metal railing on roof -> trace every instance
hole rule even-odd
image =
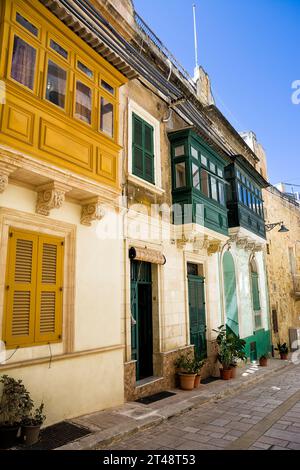
[[[139,15],[135,11],[135,20],[138,27],[147,37],[151,42],[154,45],[159,49],[162,54],[166,57],[185,79],[189,82],[192,87],[196,90],[196,86],[192,77],[180,63],[176,58],[167,48],[151,29]]]

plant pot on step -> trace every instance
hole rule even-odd
[[[280,353],[280,356],[281,360],[287,360],[288,358],[288,354],[286,353]]]
[[[28,446],[32,445],[38,442],[40,434],[41,425],[23,425],[21,429],[21,440],[22,444],[24,444]]]
[[[17,435],[19,430],[19,426],[17,425],[15,426],[0,426],[0,449],[7,449],[13,447],[17,442]]]
[[[195,377],[194,384],[194,388],[199,388],[201,381],[201,375],[199,374],[198,373]]]
[[[259,360],[259,365],[262,367],[267,367],[268,363],[268,358],[266,357],[261,357]]]
[[[220,376],[222,380],[227,380],[231,379],[232,375],[232,373],[231,369],[227,368],[229,369],[220,368]]]
[[[193,390],[194,388],[196,374],[180,373],[179,374],[180,384],[180,388],[184,390]]]
[[[231,366],[230,369],[231,373],[231,377],[232,379],[236,378],[236,371],[237,367],[235,366]]]

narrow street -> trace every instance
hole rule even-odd
[[[154,450],[217,450],[226,449],[247,450],[300,450],[300,365],[295,368],[283,371],[237,395],[211,403],[177,417],[172,418],[158,426],[131,436],[110,446],[110,450],[137,450],[141,449]]]

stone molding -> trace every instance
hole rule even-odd
[[[82,206],[81,219],[81,223],[82,225],[91,226],[93,221],[97,221],[101,220],[104,216],[105,215],[105,211],[101,202],[101,198],[97,197],[86,201],[85,202]]]
[[[206,235],[201,234],[196,232],[191,232],[188,236],[184,235],[177,241],[177,246],[180,248],[185,248],[187,244],[193,244],[193,251],[196,253],[203,250],[206,250],[208,255],[210,256],[216,253],[221,250],[222,241],[215,239],[211,239]]]
[[[53,182],[37,187],[37,196],[36,213],[41,214],[39,215],[49,216],[52,209],[59,209],[63,204],[65,200],[65,194],[72,189],[70,187],[54,181]]]
[[[264,247],[264,244],[262,243],[257,242],[252,239],[248,237],[239,237],[239,236],[235,234],[230,236],[229,244],[230,248],[235,243],[238,248],[241,248],[247,251],[252,252],[256,252],[263,251]]]
[[[0,164],[0,193],[3,193],[7,187],[8,185],[8,183],[9,175],[14,172],[17,168],[15,166],[5,162],[1,161]]]

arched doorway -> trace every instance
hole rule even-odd
[[[223,267],[224,289],[225,302],[226,316],[226,326],[230,329],[237,335],[239,335],[238,310],[236,290],[236,279],[234,263],[231,253],[227,251],[223,257]]]

